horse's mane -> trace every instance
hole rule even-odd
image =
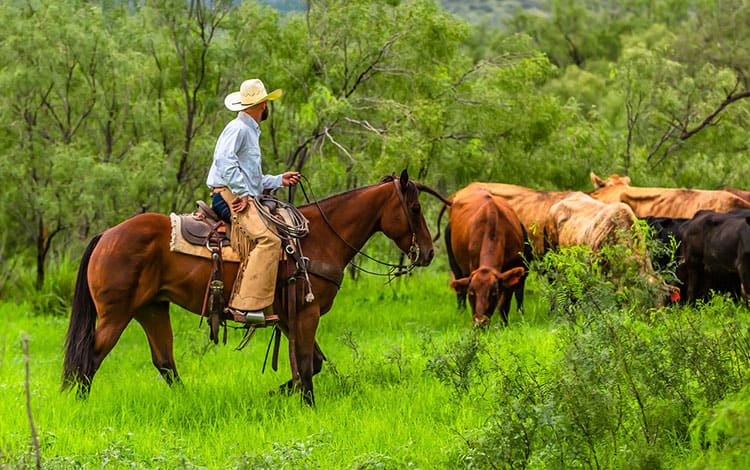
[[[319,204],[324,204],[328,201],[335,200],[342,197],[378,186],[388,182],[392,182],[392,181],[397,178],[393,175],[389,175],[384,177],[377,183],[357,187],[338,193],[327,196],[321,199],[315,200],[309,203],[299,206],[301,208]],[[312,196],[314,197],[314,193]]]
[[[358,187],[328,196],[318,200],[299,206],[300,208],[318,204],[324,204],[328,201],[335,200],[341,197],[382,185],[386,183],[390,183],[399,178],[394,174],[383,176],[383,178],[378,182],[373,184]],[[409,181],[418,192],[425,192],[432,195],[441,201],[446,206],[450,206],[451,202],[438,193],[437,191],[428,186],[409,179]],[[402,190],[406,190],[408,188],[402,188]]]

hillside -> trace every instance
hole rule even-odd
[[[465,18],[472,23],[486,23],[495,26],[499,26],[502,19],[510,16],[519,10],[531,10],[546,11],[546,2],[539,0],[440,0],[446,10]]]
[[[546,11],[545,1],[540,0],[439,0],[446,10],[477,24],[484,23],[499,26],[502,19],[510,16],[520,9]],[[268,5],[282,12],[301,11],[305,8],[305,0],[261,0],[261,3]]]

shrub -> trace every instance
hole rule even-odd
[[[747,404],[743,394],[728,403],[721,401],[742,389],[750,366],[750,323],[746,307],[722,296],[695,307],[671,307],[658,310],[644,307],[647,296],[631,299],[598,266],[589,250],[571,249],[546,256],[543,261],[548,281],[542,289],[558,319],[555,354],[542,359],[508,352],[490,368],[480,365],[496,353],[492,348],[476,348],[471,337],[463,338],[463,344],[449,345],[449,352],[436,354],[429,364],[430,370],[457,391],[470,389],[480,383],[491,390],[490,417],[484,427],[466,432],[463,449],[458,452],[460,461],[469,467],[520,468],[528,467],[656,468],[669,467],[689,446],[721,450],[726,443],[747,445],[750,441],[743,429]],[[641,289],[643,280],[638,271],[612,265],[622,259],[604,252],[605,261],[621,273],[629,290]]]

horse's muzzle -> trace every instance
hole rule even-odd
[[[434,249],[430,248],[430,249],[425,251],[421,251],[422,256],[418,257],[417,262],[418,265],[423,266],[428,266],[431,262],[434,257]]]

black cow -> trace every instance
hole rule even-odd
[[[664,245],[663,249],[651,250],[652,262],[657,270],[663,270],[669,267],[670,261],[672,261],[672,256],[668,249],[675,241],[678,245],[678,249],[674,252],[675,258],[679,258],[679,245],[681,241],[679,230],[690,219],[684,218],[678,218],[648,216],[643,219],[653,231],[653,239]],[[680,264],[682,260],[677,260]]]
[[[729,293],[735,296],[747,298],[750,294],[750,210],[736,210],[725,213],[719,213],[712,211],[700,211],[682,226],[679,235],[682,241],[681,254],[685,262],[686,289],[685,298],[690,301],[706,297],[710,290]]]

